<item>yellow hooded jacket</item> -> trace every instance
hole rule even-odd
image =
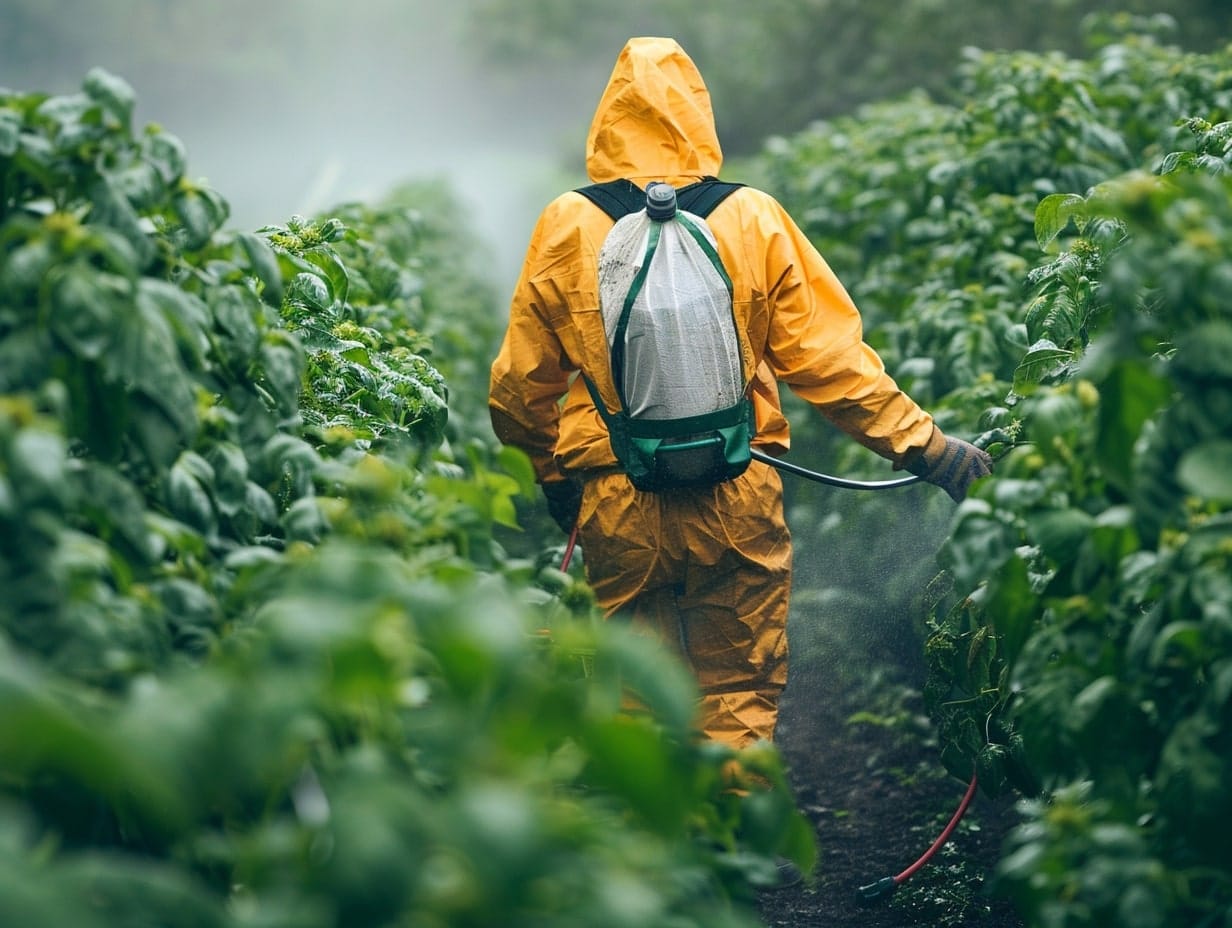
[[[709,737],[741,747],[773,736],[779,696],[786,681],[786,631],[791,562],[790,537],[782,516],[782,484],[773,468],[755,461],[741,477],[704,490],[658,494],[638,492],[617,469],[608,434],[578,371],[585,371],[611,410],[618,409],[599,297],[598,255],[613,221],[578,192],[568,192],[546,206],[535,227],[512,301],[506,337],[491,370],[490,412],[499,439],[528,452],[540,483],[580,476],[586,482],[578,524],[589,583],[607,614],[622,613],[676,647],[693,667],[702,690],[701,728]],[[758,448],[779,455],[789,448],[789,428],[780,408],[777,381],[782,381],[853,438],[900,466],[911,451],[925,447],[933,432],[932,418],[898,388],[863,337],[860,315],[839,280],[781,206],[766,193],[744,186],[723,200],[707,218],[733,286],[733,305],[748,388],[754,403]],[[627,178],[641,187],[659,180],[680,187],[719,172],[722,157],[707,90],[694,64],[675,41],[667,38],[636,38],[622,50],[594,117],[587,142],[586,169],[595,183]]]
[[[862,319],[844,287],[782,207],[767,194],[746,186],[724,200],[707,219],[717,239],[719,254],[732,281],[734,311],[756,411],[757,445],[772,455],[787,450],[790,430],[781,412],[775,380],[783,382],[853,438],[899,466],[908,452],[925,446],[932,433],[932,418],[898,388],[873,350],[863,342]],[[508,332],[492,370],[490,398],[494,429],[503,441],[528,451],[540,481],[553,481],[568,473],[615,466],[607,434],[581,379],[571,376],[580,369],[588,373],[611,410],[618,407],[598,293],[598,255],[612,220],[582,196],[570,191],[548,205],[536,224],[512,301]],[[587,141],[586,168],[594,183],[626,178],[643,187],[653,180],[680,186],[718,174],[723,160],[707,89],[693,62],[673,39],[638,37],[624,47],[595,114]]]

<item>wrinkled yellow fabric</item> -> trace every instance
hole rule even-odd
[[[567,192],[546,206],[535,225],[511,303],[508,329],[491,371],[490,410],[496,436],[528,453],[541,483],[573,476],[587,480],[579,526],[589,580],[608,614],[625,613],[683,651],[696,673],[703,693],[702,726],[708,736],[739,746],[773,735],[779,695],[786,681],[786,624],[790,574],[790,540],[782,518],[781,483],[773,470],[755,461],[743,477],[711,489],[659,495],[638,492],[617,472],[607,432],[577,371],[585,371],[610,409],[618,408],[598,292],[598,253],[613,222],[577,192]],[[898,466],[925,445],[934,431],[931,417],[899,389],[863,336],[861,317],[843,285],[779,203],[762,191],[744,186],[725,199],[707,218],[733,286],[733,307],[757,422],[756,446],[773,455],[789,448],[789,427],[779,403],[778,383],[785,383],[844,432]],[[586,170],[595,183],[626,177],[643,187],[653,179],[681,186],[718,173],[723,162],[708,91],[696,67],[674,39],[649,37],[630,40],[620,54],[592,121],[586,148]]]

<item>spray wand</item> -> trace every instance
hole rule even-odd
[[[869,481],[844,478],[810,470],[782,459],[773,457],[753,447],[750,451],[751,458],[774,467],[784,472],[830,486],[847,489],[866,490],[883,490],[904,487],[921,481],[922,477],[914,475],[889,480]],[[985,448],[999,442],[1005,446],[994,456],[994,460],[998,460],[1019,444],[1025,443],[1015,442],[1009,430],[998,428],[985,433],[973,440],[973,444],[980,448]]]
[[[867,481],[838,477],[810,470],[764,453],[756,449],[751,449],[751,457],[755,460],[768,464],[785,472],[831,486],[848,489],[871,490],[892,489],[918,483],[922,478],[914,475],[884,481]]]

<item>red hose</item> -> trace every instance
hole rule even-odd
[[[924,866],[927,862],[946,842],[969,806],[975,794],[978,783],[977,776],[974,772],[965,794],[954,814],[945,828],[932,845],[916,862],[892,878],[895,884],[900,884],[908,879]]]
[[[932,845],[917,861],[897,875],[892,877],[888,876],[874,882],[859,887],[857,891],[857,901],[867,905],[888,897],[902,883],[908,879],[924,866],[928,861],[947,841],[969,806],[978,787],[978,777],[974,772],[965,794],[954,814],[945,828]]]
[[[562,561],[560,568],[562,573],[567,571],[577,544],[578,536],[578,525],[575,523],[570,535]]]

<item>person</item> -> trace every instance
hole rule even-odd
[[[599,294],[598,255],[614,221],[585,196],[570,190],[546,205],[535,226],[512,298],[507,330],[490,372],[489,416],[498,439],[527,452],[552,515],[568,535],[576,524],[588,582],[606,616],[622,615],[675,649],[695,673],[701,697],[699,727],[704,736],[740,749],[774,736],[780,698],[787,681],[787,629],[792,554],[778,471],[755,459],[739,477],[706,487],[655,493],[636,490],[618,466],[607,432],[584,381],[588,377],[610,410],[618,409]],[[864,342],[860,313],[839,280],[782,206],[766,192],[744,185],[721,201],[707,219],[732,286],[732,302],[755,420],[754,447],[776,457],[788,449],[789,426],[779,403],[778,383],[784,383],[857,442],[962,500],[971,481],[991,472],[986,452],[941,432],[931,417],[896,385],[877,354]],[[586,170],[594,183],[626,179],[642,187],[658,180],[679,187],[719,173],[722,155],[707,88],[693,61],[673,38],[631,38],[621,52],[595,112],[586,143]]]

